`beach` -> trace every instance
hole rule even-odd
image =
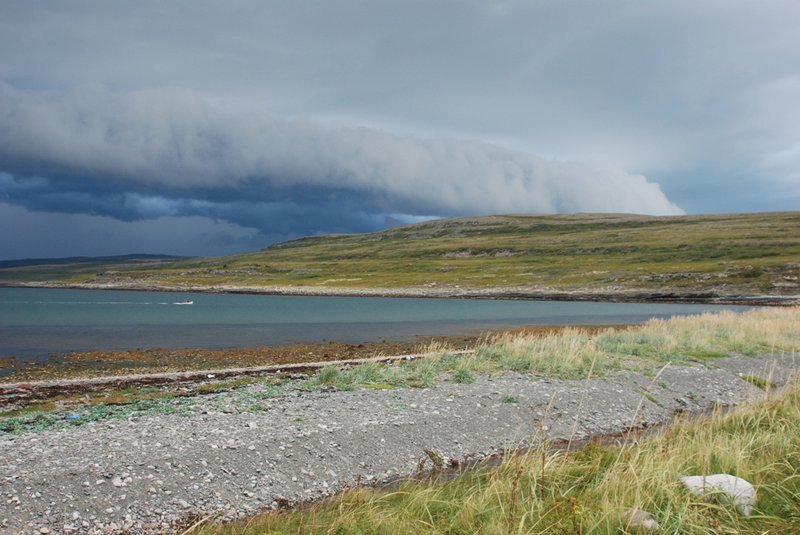
[[[601,378],[576,381],[555,380],[523,374],[478,377],[472,384],[458,384],[443,376],[433,388],[417,388],[302,391],[289,384],[278,394],[261,382],[242,389],[192,398],[191,403],[176,400],[173,413],[108,419],[62,429],[1,436],[0,533],[175,533],[201,518],[232,520],[267,510],[317,500],[357,485],[378,485],[433,470],[430,450],[454,468],[543,441],[562,444],[595,436],[623,436],[624,432],[648,430],[671,421],[676,415],[733,406],[765,394],[741,377],[746,374],[767,375],[777,384],[787,381],[795,371],[790,359],[735,357],[689,367],[669,366],[660,372],[657,379],[626,370]]]

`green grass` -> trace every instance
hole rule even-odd
[[[70,427],[96,421],[167,414],[190,415],[194,406],[199,402],[198,396],[217,395],[217,405],[233,405],[243,412],[262,412],[264,407],[259,402],[284,395],[282,386],[286,379],[280,376],[264,378],[245,377],[199,384],[193,386],[139,387],[133,387],[65,396],[35,401],[23,407],[0,411],[0,434],[18,434]]]
[[[124,404],[96,404],[83,406],[70,410],[57,410],[36,412],[0,418],[0,434],[20,434],[54,429],[62,429],[108,419],[124,419],[149,415],[181,414],[188,415],[192,404],[192,400],[180,399],[167,400],[149,399],[141,399]]]
[[[769,380],[763,377],[755,375],[750,374],[746,374],[741,376],[743,380],[763,390],[768,390],[773,389],[775,385]]]
[[[451,377],[451,381],[455,383],[470,384],[475,382],[475,378],[472,372],[466,369],[461,368],[454,371]]]
[[[472,470],[449,482],[411,481],[389,491],[358,487],[319,505],[305,506],[298,511],[269,513],[243,523],[224,526],[204,525],[192,532],[198,534],[379,534],[410,533],[427,534],[590,533],[609,534],[626,533],[622,514],[633,507],[651,512],[665,533],[717,534],[722,533],[800,533],[800,388],[795,386],[777,398],[770,398],[727,415],[718,414],[701,421],[678,423],[663,435],[642,441],[632,439],[616,447],[595,444],[577,452],[567,453],[538,449],[508,456],[499,468]],[[753,516],[744,517],[723,502],[705,502],[688,494],[680,485],[680,476],[728,472],[748,480],[757,486],[758,500]]]
[[[309,237],[276,245],[261,251],[229,257],[112,265],[33,266],[0,270],[0,282],[61,281],[131,284],[205,285],[274,286],[365,289],[402,288],[519,289],[552,291],[589,290],[614,293],[623,290],[684,294],[799,294],[800,261],[800,212],[787,213],[666,217],[620,215],[496,216],[433,221],[370,234]]]
[[[795,385],[779,394],[725,416],[721,412],[704,421],[679,423],[657,438],[629,441],[618,447],[595,444],[573,453],[554,452],[543,447],[508,456],[499,468],[472,470],[449,482],[410,481],[388,491],[361,487],[296,511],[268,514],[228,526],[202,525],[192,532],[208,535],[282,533],[388,534],[625,533],[621,514],[632,508],[649,510],[667,533],[800,533],[800,387]],[[621,331],[611,330],[592,335],[576,330],[542,336],[502,336],[485,342],[471,355],[458,355],[441,350],[433,356],[389,365],[370,363],[342,369],[328,366],[299,386],[307,389],[336,388],[348,389],[366,385],[425,387],[445,381],[468,383],[479,375],[520,371],[542,376],[578,379],[628,368],[651,370],[665,364],[697,364],[698,356],[711,365],[722,353],[767,354],[794,359],[800,350],[800,308],[760,309],[741,314],[723,313],[651,321],[640,328]],[[0,431],[13,434],[78,425],[102,419],[163,414],[186,414],[192,410],[192,398],[159,398],[163,391],[151,388],[107,392],[106,401],[73,409],[77,418],[67,421],[63,411],[37,411],[0,418]],[[751,481],[758,487],[758,502],[754,516],[742,517],[726,504],[702,501],[689,495],[680,485],[680,476],[727,472]],[[212,388],[194,389],[196,394],[213,392],[222,407],[237,404],[244,412],[261,410],[258,401],[283,394],[283,378],[272,380],[227,380]],[[765,377],[752,375],[742,378],[775,393]],[[432,466],[445,463],[435,451],[425,452]],[[532,422],[531,434],[542,440],[542,431]],[[516,397],[505,394],[502,403],[519,403]],[[658,401],[643,391],[644,398]]]

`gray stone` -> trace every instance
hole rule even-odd
[[[724,500],[733,504],[739,513],[746,516],[750,515],[757,500],[756,491],[752,484],[741,478],[728,474],[715,474],[707,476],[686,476],[681,478],[683,485],[694,495],[704,497],[722,496]]]
[[[661,532],[661,526],[656,522],[651,513],[638,509],[630,509],[621,515],[623,526],[628,532],[652,534]]]

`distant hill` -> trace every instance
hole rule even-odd
[[[49,258],[6,260],[0,260],[0,269],[30,266],[59,265],[72,264],[103,263],[126,263],[145,262],[167,260],[179,260],[193,257],[146,254],[129,254],[125,255],[88,257],[81,256],[57,258]]]
[[[213,289],[235,291],[393,295],[430,295],[542,297],[555,296],[646,298],[710,300],[732,296],[797,296],[800,292],[800,212],[658,217],[616,214],[581,214],[545,216],[507,215],[436,220],[373,233],[317,236],[277,244],[261,251],[225,257],[48,266],[30,266],[0,270],[0,283],[45,282],[128,288]]]

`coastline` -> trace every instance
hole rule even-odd
[[[114,386],[106,378],[77,382],[17,385],[17,393],[35,396],[55,387],[53,399],[27,408],[25,399],[7,399],[8,416],[1,431],[0,492],[9,497],[0,504],[0,533],[33,533],[136,534],[181,533],[200,518],[223,522],[239,519],[247,523],[258,513],[316,502],[353,487],[376,486],[433,472],[439,464],[467,468],[486,459],[544,443],[578,445],[594,438],[626,436],[668,425],[675,417],[731,407],[765,397],[797,379],[797,309],[759,309],[744,314],[672,319],[668,325],[651,325],[648,333],[622,333],[599,344],[572,331],[544,347],[532,342],[522,347],[533,352],[520,363],[511,352],[515,346],[501,346],[478,362],[467,352],[410,362],[408,374],[397,375],[399,366],[386,365],[380,375],[374,362],[360,370],[348,361],[309,377],[295,368],[266,370],[265,377],[235,378],[242,370],[205,369],[200,376],[172,375],[143,378],[143,386],[131,388],[129,376]],[[485,366],[499,358],[511,359],[499,368]],[[567,369],[551,366],[573,354]],[[160,388],[149,379],[167,380]],[[594,356],[587,374],[585,358]],[[401,361],[413,356],[396,355]]]
[[[603,290],[588,289],[562,290],[510,287],[484,288],[462,288],[458,287],[436,288],[403,287],[391,288],[367,288],[304,286],[184,285],[157,284],[25,282],[0,282],[0,288],[40,288],[89,290],[213,293],[302,296],[355,297],[450,299],[495,299],[545,301],[583,301],[596,302],[705,304],[763,306],[800,306],[800,295],[765,295],[724,294],[708,291],[686,291],[668,290],[661,292],[618,288]]]

